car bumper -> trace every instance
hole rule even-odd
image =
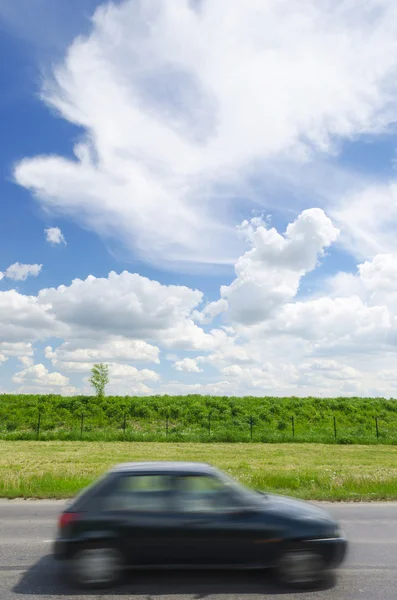
[[[53,556],[56,560],[62,560],[67,559],[70,555],[70,548],[71,544],[67,540],[57,539],[53,542],[52,552]]]
[[[326,567],[333,568],[339,566],[344,560],[346,556],[348,548],[348,543],[346,538],[342,537],[335,538],[330,538],[309,540],[308,543],[312,544],[322,555],[326,563]]]

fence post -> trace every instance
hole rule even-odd
[[[126,414],[124,411],[123,427],[123,433],[125,437],[126,425]]]
[[[250,425],[250,438],[252,442],[253,436],[253,418],[251,414],[249,421]]]
[[[295,429],[294,416],[291,417],[292,429],[292,434],[294,438],[295,436]]]
[[[38,417],[37,430],[37,440],[39,439],[40,433],[41,417],[41,412],[39,409],[38,413]]]
[[[334,423],[334,436],[336,440],[337,434],[336,418],[334,415],[333,419]]]
[[[169,416],[167,412],[166,419],[166,436],[168,436],[169,430]]]
[[[378,417],[375,417],[376,429],[376,435],[377,439],[379,438],[379,434],[378,421]]]
[[[81,416],[81,426],[80,430],[81,429],[80,433],[81,435],[81,440],[83,436],[84,419],[84,413],[82,413]]]
[[[209,412],[208,417],[208,433],[210,437],[211,434],[211,414],[213,413]]]

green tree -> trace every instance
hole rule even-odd
[[[105,388],[109,381],[109,368],[107,364],[99,363],[94,365],[91,370],[92,375],[89,380],[91,384],[95,390],[97,397],[103,398],[105,394]]]

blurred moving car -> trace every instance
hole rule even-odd
[[[117,583],[126,567],[207,568],[274,568],[280,581],[295,587],[311,585],[320,582],[326,570],[338,566],[344,559],[347,543],[337,523],[326,511],[311,504],[290,498],[261,493],[245,488],[224,473],[207,464],[176,462],[124,463],[112,469],[103,477],[78,495],[60,516],[58,535],[54,545],[54,557],[66,561],[70,574],[79,585],[87,587],[108,586]]]

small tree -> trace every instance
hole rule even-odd
[[[109,383],[109,368],[107,364],[99,363],[94,365],[91,370],[92,375],[89,381],[95,390],[97,397],[101,398],[104,397],[106,385]]]

